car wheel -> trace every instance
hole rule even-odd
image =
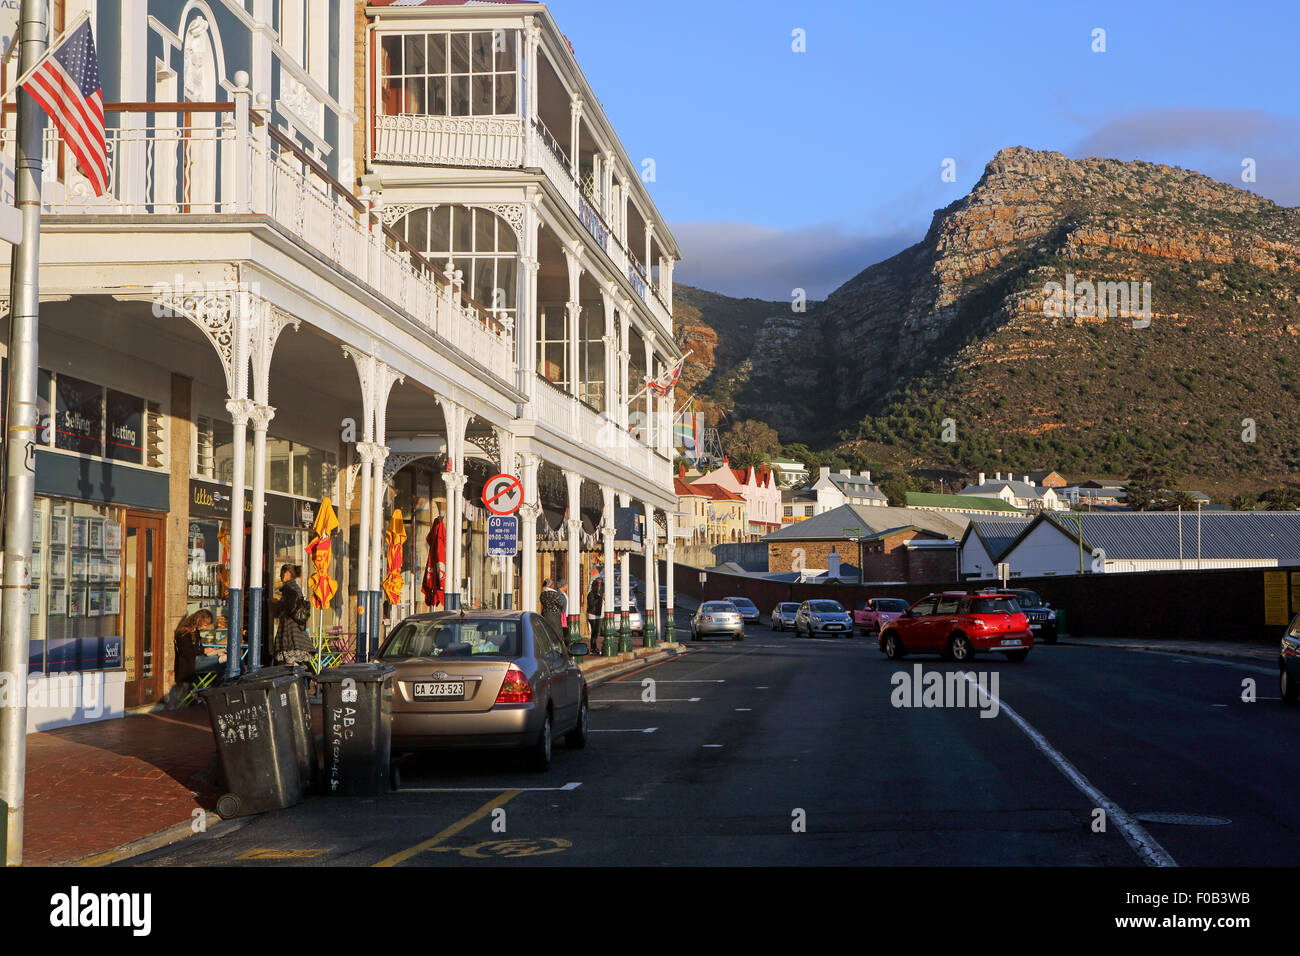
[[[743,630],[738,634],[732,637],[732,641],[744,641],[744,635]]]
[[[1029,649],[1024,649],[1020,650],[1005,652],[1005,655],[1008,660],[1012,662],[1023,662],[1027,657],[1029,653]]]
[[[536,772],[544,772],[550,769],[552,752],[552,721],[549,711],[546,715],[543,727],[539,733],[536,743],[527,750],[527,761],[529,769]]]
[[[958,633],[950,638],[947,650],[948,659],[960,663],[967,663],[973,658],[974,650],[967,635]]]
[[[774,617],[773,620],[772,629],[776,632],[781,632],[783,628],[780,620]]]
[[[1280,673],[1280,686],[1281,696],[1283,703],[1294,706],[1300,703],[1300,683],[1291,680],[1285,665],[1283,663]]]
[[[697,642],[701,640],[701,638],[697,630],[693,626],[691,633],[691,640]]]
[[[588,699],[584,696],[580,705],[577,726],[566,735],[565,740],[566,747],[573,749],[580,749],[586,746],[588,735]]]
[[[882,649],[888,659],[893,660],[901,660],[905,655],[905,650],[897,634],[892,631],[884,635],[882,642]]]

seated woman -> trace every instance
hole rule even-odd
[[[213,613],[205,607],[181,620],[174,633],[174,678],[177,686],[192,684],[199,674],[219,671],[225,656],[217,653],[207,654],[203,645],[201,631],[214,625]]]

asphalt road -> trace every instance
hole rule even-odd
[[[1067,645],[1036,647],[1024,664],[980,656],[968,668],[985,675],[984,694],[966,685],[960,706],[898,706],[903,677],[960,669],[933,656],[889,663],[869,639],[801,639],[751,626],[743,644],[722,640],[690,645],[691,653],[592,688],[591,742],[580,752],[557,746],[549,774],[529,774],[507,755],[473,754],[428,757],[405,765],[401,791],[373,799],[316,797],[286,811],[215,825],[207,833],[130,863],[171,865],[670,865],[1291,865],[1297,840],[1293,802],[1300,780],[1293,744],[1300,716],[1279,704],[1273,670],[1249,662]],[[1242,701],[1245,678],[1255,678],[1259,701]],[[1099,808],[1105,811],[1105,832],[1096,832]],[[642,700],[651,678],[656,701]]]

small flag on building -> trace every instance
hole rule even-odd
[[[108,173],[102,90],[90,20],[85,18],[17,82],[41,107],[59,130],[64,142],[76,157],[78,166],[89,181],[96,195],[102,196],[108,188]]]

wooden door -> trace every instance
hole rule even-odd
[[[123,660],[126,671],[125,702],[127,707],[147,706],[160,699],[171,682],[171,673],[165,670],[167,626],[164,617],[165,574],[164,559],[164,522],[161,516],[127,513],[123,551],[122,615]]]

